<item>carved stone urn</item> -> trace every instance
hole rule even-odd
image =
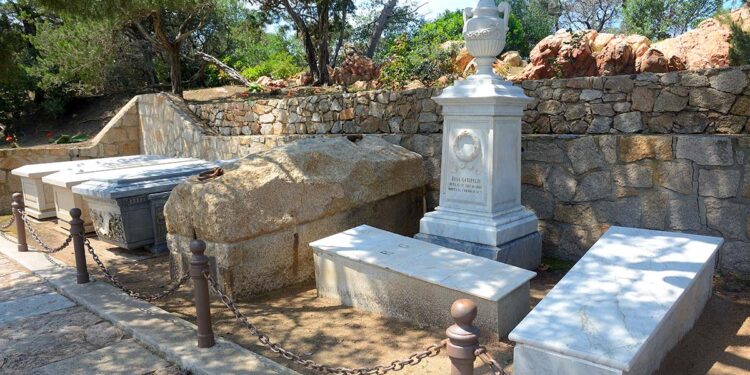
[[[476,58],[478,70],[477,74],[482,75],[486,74],[493,75],[492,66],[497,56],[501,54],[505,46],[510,14],[510,5],[506,2],[502,3],[496,8],[493,0],[480,0],[476,8],[465,8],[464,13],[464,29],[463,33],[469,53]],[[503,18],[499,18],[499,13],[503,14]]]
[[[511,7],[506,2],[497,7],[493,0],[479,0],[477,6],[464,12],[465,23],[464,34],[468,50],[476,58],[478,73],[464,80],[459,80],[432,99],[442,106],[444,120],[441,165],[440,202],[435,211],[427,213],[421,221],[418,239],[532,270],[537,268],[541,260],[541,236],[538,230],[538,217],[521,204],[521,121],[526,105],[531,101],[520,88],[496,75],[493,70],[495,59],[504,49]]]

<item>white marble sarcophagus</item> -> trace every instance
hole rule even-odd
[[[69,224],[72,219],[69,213],[72,208],[80,208],[82,212],[82,219],[87,232],[94,232],[93,225],[89,216],[88,207],[80,195],[73,193],[72,188],[93,179],[102,178],[108,179],[126,175],[159,176],[165,170],[170,171],[183,165],[190,165],[204,162],[198,159],[186,158],[172,158],[160,157],[149,160],[146,156],[142,162],[121,163],[120,165],[107,164],[99,165],[82,165],[60,171],[43,177],[41,182],[52,187],[58,225],[66,229],[70,228]]]
[[[529,282],[536,274],[530,271],[364,225],[311,243],[314,253],[316,286],[320,297],[333,299],[345,305],[416,323],[440,327],[449,326],[453,321],[448,312],[453,302],[462,298],[469,298],[477,304],[479,311],[475,324],[486,334],[502,338],[518,324],[530,310],[530,289]]]
[[[657,370],[666,355],[691,328],[700,315],[712,293],[712,280],[717,253],[724,240],[720,238],[619,227],[611,227],[599,240],[534,309],[511,333],[509,338],[517,343],[514,350],[514,375],[554,374],[561,375],[647,375]]]
[[[193,161],[182,163],[170,164],[146,168],[139,168],[113,173],[103,173],[93,177],[88,181],[73,187],[72,193],[82,196],[84,204],[88,207],[95,231],[101,240],[122,248],[131,249],[146,247],[151,251],[156,253],[166,251],[165,241],[166,231],[164,226],[163,207],[172,189],[189,177],[219,167],[219,163],[200,161]]]
[[[129,156],[61,162],[44,163],[28,165],[14,169],[11,173],[20,177],[24,196],[26,214],[38,219],[54,218],[56,213],[53,190],[51,186],[43,184],[42,178],[61,171],[74,168],[88,168],[111,169],[124,168],[149,164],[167,157],[155,155],[139,155],[135,156]]]

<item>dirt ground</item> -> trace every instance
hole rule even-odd
[[[304,358],[337,366],[358,367],[389,363],[393,360],[407,358],[411,353],[444,339],[444,327],[422,327],[345,307],[317,297],[314,284],[309,283],[238,303],[241,310],[265,333],[285,347],[302,354]],[[657,375],[750,374],[750,282],[728,277],[716,277],[715,292],[696,325],[664,361]],[[117,274],[121,282],[131,288],[153,293],[160,291],[169,283],[168,257],[118,249],[92,238],[93,244],[102,260]],[[288,362],[266,349],[256,345],[257,341],[246,331],[240,329],[227,309],[214,299],[212,310],[215,333],[305,374],[314,374]],[[155,304],[189,321],[195,321],[189,285],[173,296]],[[533,305],[539,302],[565,273],[565,265],[561,264],[541,273],[531,283]],[[448,360],[444,355],[425,360],[420,365],[404,370],[402,374],[448,374]],[[508,371],[512,372],[512,342],[485,339],[485,343],[491,353]],[[39,223],[45,241],[55,244],[61,243],[65,235],[57,230],[53,222]],[[54,256],[70,265],[74,264],[72,250],[66,250]],[[101,279],[101,274],[89,258],[89,270],[93,276]],[[486,368],[482,368],[477,374],[489,374]],[[5,222],[8,217],[0,217],[0,222]]]

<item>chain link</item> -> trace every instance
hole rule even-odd
[[[508,375],[503,369],[498,362],[491,357],[487,351],[486,347],[481,346],[475,351],[475,355],[480,358],[485,365],[489,367],[494,375]]]
[[[61,251],[68,247],[72,241],[73,236],[69,234],[65,240],[59,247],[53,248],[45,243],[41,238],[37,232],[33,227],[28,217],[24,211],[19,210],[20,216],[24,224],[26,229],[31,235],[34,240],[43,248],[43,252],[50,254],[56,253]]]
[[[183,285],[187,282],[190,277],[188,273],[182,277],[175,283],[170,286],[165,290],[157,294],[149,295],[129,289],[122,285],[117,278],[113,275],[111,273],[97,255],[89,240],[82,233],[81,236],[84,240],[85,247],[101,270],[105,277],[112,284],[126,293],[130,296],[144,301],[151,302],[164,298],[174,293]]]
[[[10,219],[7,223],[0,226],[0,230],[5,230],[10,228],[15,222],[15,214],[13,214]],[[14,209],[13,210],[14,212]]]
[[[256,337],[261,344],[273,352],[280,355],[284,358],[311,370],[326,374],[341,375],[381,375],[386,374],[392,371],[399,371],[409,366],[417,365],[425,359],[439,355],[446,345],[446,341],[429,346],[423,351],[415,353],[406,359],[393,361],[387,366],[382,365],[368,368],[356,368],[356,369],[340,367],[335,367],[319,364],[311,360],[304,360],[301,355],[284,348],[279,344],[272,341],[269,336],[264,334],[252,323],[247,318],[238,308],[233,300],[221,291],[218,286],[216,281],[211,277],[208,271],[203,273],[207,280],[212,291],[218,296],[221,301],[233,314],[238,323]]]

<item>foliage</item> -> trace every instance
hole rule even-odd
[[[39,55],[35,64],[27,69],[28,74],[37,80],[39,88],[48,92],[56,92],[65,96],[77,96],[99,94],[107,91],[112,92],[125,87],[133,87],[143,83],[132,57],[138,55],[138,50],[124,38],[122,34],[115,32],[118,26],[109,20],[95,20],[68,18],[61,23],[44,22],[37,25],[37,34],[27,38],[34,45]]]
[[[257,83],[251,83],[248,87],[248,91],[251,93],[259,93],[263,91],[263,86]]]
[[[259,64],[242,70],[242,75],[249,80],[253,81],[263,76],[267,76],[276,79],[286,79],[294,76],[301,72],[303,68],[296,64],[294,57],[286,51],[280,51],[270,56]]]
[[[274,79],[287,79],[302,71],[304,64],[304,57],[297,39],[290,39],[281,33],[266,33],[256,29],[244,32],[232,32],[231,39],[236,47],[230,55],[226,57],[224,62],[238,69],[249,80],[253,81],[262,76],[268,76]]]
[[[50,141],[51,144],[66,144],[79,143],[88,140],[88,136],[84,134],[77,134],[72,136],[64,134],[57,138]]]
[[[511,8],[511,25],[515,16],[520,22],[520,30],[511,28],[508,35],[523,33],[524,44],[520,39],[511,45],[509,38],[506,50],[517,50],[524,56],[528,56],[531,50],[537,43],[549,35],[555,30],[557,18],[550,14],[549,7],[557,0],[546,1],[548,0],[510,0]]]
[[[702,20],[715,14],[722,8],[722,0],[625,0],[623,11],[623,28],[629,33],[635,33],[643,35],[654,41],[679,35],[694,27]]]
[[[744,31],[740,25],[733,22],[730,26],[732,32],[731,47],[730,45],[729,57],[731,64],[737,66],[750,64],[750,33]]]
[[[382,69],[380,78],[383,83],[388,85],[397,86],[401,84],[415,79],[424,82],[433,82],[442,76],[451,72],[452,68],[452,64],[457,54],[456,50],[439,48],[434,45],[422,45],[410,42],[406,36],[400,36],[393,44],[391,48],[391,58],[384,65]]]
[[[592,29],[600,32],[611,27],[618,19],[622,6],[622,0],[563,0],[561,9],[562,13],[563,26],[576,29]]]

